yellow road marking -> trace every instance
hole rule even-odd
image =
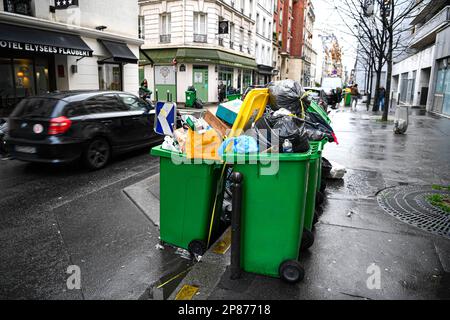
[[[214,253],[219,254],[225,254],[229,249],[231,245],[231,228],[228,228],[226,232],[224,234],[222,238],[215,246],[213,250]]]
[[[199,288],[195,286],[188,285],[184,285],[177,294],[175,298],[175,300],[192,300],[192,299],[194,296],[199,290]]]

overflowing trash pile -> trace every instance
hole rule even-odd
[[[309,150],[309,141],[319,141],[325,139],[329,142],[338,142],[332,128],[323,116],[315,110],[323,110],[316,102],[309,98],[299,83],[293,80],[284,80],[271,83],[268,87],[268,103],[263,107],[263,115],[254,121],[256,115],[253,115],[248,124],[240,129],[239,134],[229,135],[242,108],[249,107],[242,100],[238,99],[222,103],[218,107],[216,114],[207,111],[202,113],[199,118],[192,115],[183,115],[181,119],[182,127],[174,130],[173,137],[166,137],[163,145],[164,149],[185,154],[188,159],[198,158],[202,159],[219,160],[227,150],[231,152],[240,154],[261,153],[303,153]]]

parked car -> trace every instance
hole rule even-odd
[[[8,123],[6,119],[0,118],[0,157],[3,156],[7,156],[8,154],[6,147],[6,145],[5,138],[8,131]]]
[[[329,106],[334,109],[336,108],[338,103],[339,104],[342,100],[342,90],[343,86],[342,79],[338,77],[326,77],[322,79],[322,87],[324,90],[326,94],[327,98],[327,102]]]
[[[80,159],[89,169],[99,169],[105,166],[113,155],[144,147],[162,141],[162,137],[156,134],[153,129],[155,113],[151,106],[143,100],[132,94],[115,91],[71,91],[26,98],[19,103],[13,111],[9,118],[9,132],[6,138],[7,146],[11,156],[16,159],[32,162],[59,163],[65,163]]]

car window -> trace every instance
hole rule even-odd
[[[119,97],[126,106],[132,111],[142,111],[147,109],[148,108],[148,104],[143,100],[134,96],[121,94]]]
[[[121,103],[118,99],[116,95],[101,95],[90,99],[85,102],[84,106],[88,114],[94,114],[111,112],[128,111],[128,108]]]
[[[75,117],[82,116],[87,114],[87,112],[85,108],[81,102],[73,102],[66,106],[64,110],[64,115],[67,117]]]
[[[29,118],[38,117],[42,117],[46,118],[51,117],[53,111],[59,100],[50,98],[39,98],[31,98],[23,99],[16,107],[12,113],[10,117],[31,117]]]

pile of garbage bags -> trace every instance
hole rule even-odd
[[[231,139],[226,138],[240,111],[243,101],[237,100],[220,104],[215,115],[208,111],[200,116],[186,115],[181,118],[182,128],[174,130],[174,136],[166,139],[162,148],[183,153],[189,158],[215,159],[219,160],[225,152],[242,153],[304,153],[310,149],[309,141],[320,141],[326,138],[330,142],[337,142],[332,128],[321,115],[310,110],[309,105],[316,102],[308,98],[302,86],[295,80],[287,80],[273,82],[268,85],[269,99],[263,116],[253,123],[249,130],[238,136]],[[206,148],[208,155],[204,152]]]

